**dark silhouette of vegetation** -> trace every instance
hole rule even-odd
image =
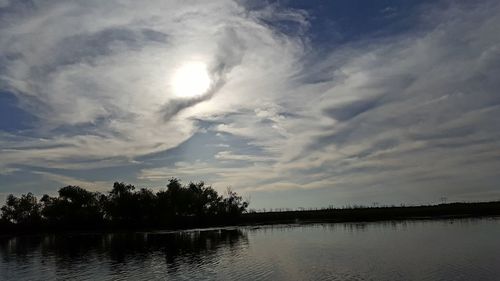
[[[41,220],[40,207],[41,207],[38,203],[36,197],[32,193],[28,193],[18,198],[12,195],[7,196],[6,204],[1,208],[2,214],[2,220],[7,222],[14,223],[20,225],[38,225]]]
[[[70,229],[98,229],[110,227],[128,228],[149,227],[179,228],[229,224],[236,223],[238,218],[246,211],[248,204],[242,197],[229,189],[224,197],[219,195],[217,191],[201,182],[184,185],[177,178],[171,178],[166,189],[155,193],[151,189],[143,188],[137,190],[133,185],[120,182],[115,182],[111,191],[106,194],[89,191],[77,186],[67,186],[60,189],[57,197],[45,195],[39,200],[31,193],[17,197],[13,195],[9,195],[6,201],[6,205],[1,208],[2,213],[0,223],[1,229],[7,230]]]
[[[393,220],[420,219],[462,218],[469,217],[496,216],[500,216],[500,201],[494,201],[492,202],[449,203],[436,205],[410,206],[375,206],[371,207],[363,206],[352,206],[341,208],[328,207],[330,208],[303,210],[279,210],[264,212],[258,212],[251,210],[242,216],[240,222],[243,224],[250,224],[254,223],[261,224],[304,222],[351,222],[370,221]]]
[[[45,194],[39,201],[31,192],[19,197],[11,195],[7,197],[6,204],[1,208],[0,231],[9,232],[23,231],[128,228],[183,228],[212,226],[234,224],[261,224],[326,221],[331,222],[447,218],[490,216],[500,215],[500,202],[458,203],[445,203],[437,205],[419,206],[381,206],[377,203],[371,207],[357,206],[339,208],[309,209],[289,210],[277,209],[261,212],[251,210],[247,212],[248,202],[229,188],[224,196],[219,195],[217,191],[201,182],[184,185],[177,178],[171,178],[165,189],[155,192],[146,188],[137,189],[132,185],[116,181],[111,191],[107,193],[91,192],[77,186],[67,186],[60,189],[56,198]]]

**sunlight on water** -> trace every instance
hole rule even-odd
[[[500,219],[482,219],[478,220],[459,220],[301,225],[287,225],[233,228],[172,232],[154,232],[99,234],[76,234],[14,237],[0,239],[0,280],[154,280],[158,279],[181,280],[391,280],[496,280],[500,274],[500,242]]]

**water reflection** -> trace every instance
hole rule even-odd
[[[154,232],[99,234],[95,233],[33,236],[24,236],[0,239],[0,280],[235,280],[498,280],[500,259],[500,219],[464,219],[460,220],[420,221],[389,221],[385,222],[290,225],[281,225],[174,232]]]
[[[38,235],[14,237],[0,239],[0,257],[3,265],[10,265],[8,269],[14,269],[5,276],[0,275],[0,279],[4,280],[33,271],[39,266],[53,266],[56,272],[64,275],[70,274],[70,270],[84,270],[85,265],[100,263],[105,263],[109,269],[119,275],[121,271],[132,269],[128,266],[133,264],[133,268],[150,267],[152,263],[159,263],[163,262],[167,273],[173,273],[182,267],[189,266],[198,266],[211,259],[217,259],[221,251],[226,255],[245,247],[248,243],[247,234],[238,229],[218,229],[220,230],[200,231],[137,233],[112,233],[104,234],[94,233],[80,234]],[[10,271],[3,268],[2,272]],[[26,272],[21,271],[26,268]],[[142,279],[146,279],[144,275]]]

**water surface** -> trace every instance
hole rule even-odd
[[[102,234],[90,233],[55,235],[34,235],[0,239],[0,280],[217,280],[500,280],[500,219],[488,219],[329,224],[284,225],[197,230],[174,232],[145,232]]]

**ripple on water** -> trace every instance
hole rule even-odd
[[[99,234],[28,236],[0,240],[0,280],[227,280],[450,280],[496,280],[500,274],[500,244],[497,240],[500,235],[500,220],[460,220],[453,223],[445,221],[351,224],[285,225],[254,228],[232,228],[175,232],[158,232]]]

